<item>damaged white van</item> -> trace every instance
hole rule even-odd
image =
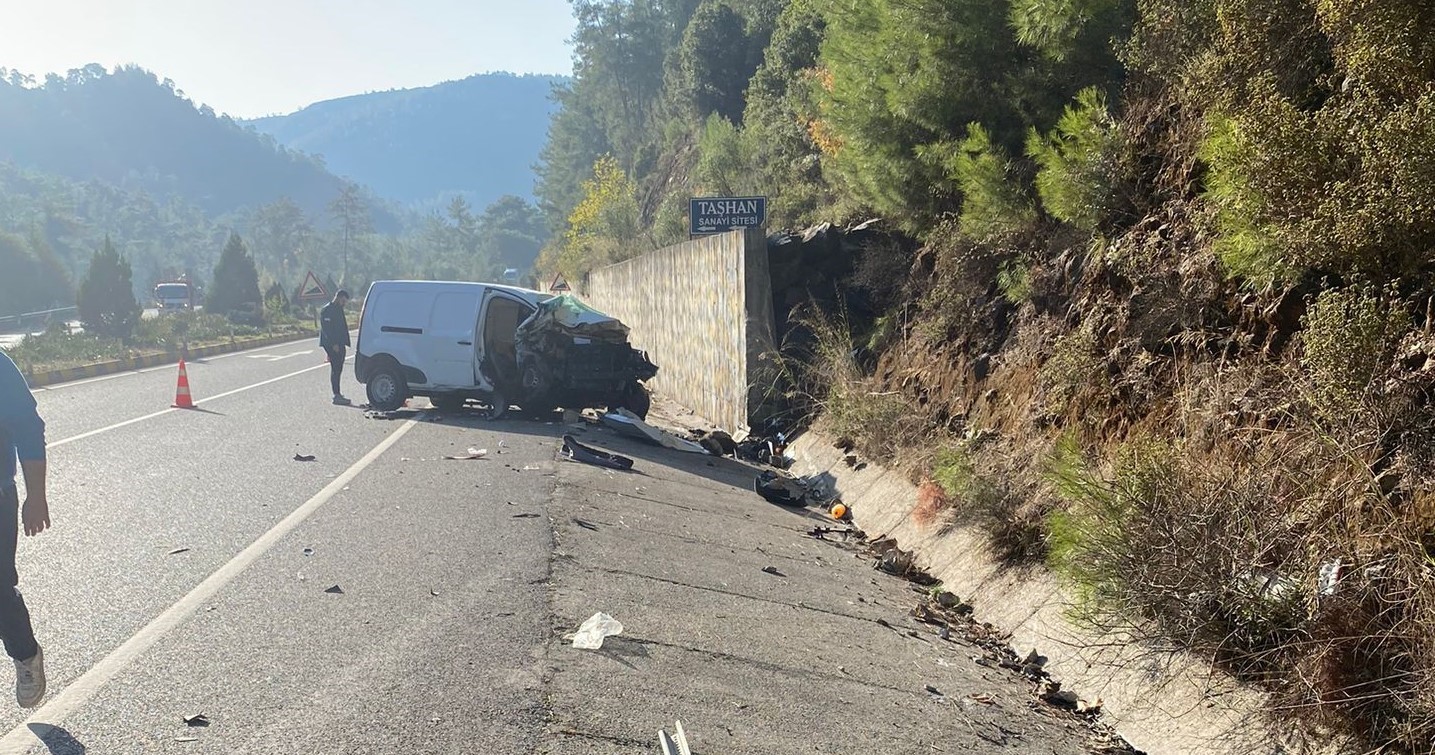
[[[456,410],[472,399],[491,407],[495,416],[503,414],[521,385],[515,336],[518,326],[530,317],[548,296],[540,292],[496,284],[436,281],[379,281],[372,284],[364,300],[355,352],[355,375],[366,387],[368,402],[375,410],[397,410],[410,396],[428,396],[440,410]]]
[[[432,281],[382,281],[373,283],[364,301],[356,347],[355,374],[366,385],[369,405],[384,412],[398,409],[410,396],[428,396],[440,411],[456,411],[472,399],[488,407],[492,418],[504,415],[512,404],[535,416],[551,415],[555,408],[623,408],[645,418],[651,403],[644,382],[654,377],[659,368],[629,343],[626,325],[568,295],[551,296],[535,291],[497,284]]]

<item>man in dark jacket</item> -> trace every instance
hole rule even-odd
[[[320,317],[321,328],[320,345],[326,351],[331,368],[331,385],[333,392],[333,403],[337,405],[348,405],[352,403],[349,399],[343,396],[341,390],[341,379],[346,357],[346,350],[350,343],[349,329],[344,310],[350,299],[349,291],[341,289],[336,294],[333,300],[321,310]]]
[[[0,351],[0,640],[16,666],[16,695],[18,704],[25,708],[36,707],[44,696],[46,683],[42,651],[35,638],[28,609],[19,591],[16,561],[17,529],[22,518],[26,536],[38,535],[50,526],[46,489],[45,424],[38,414],[36,404],[23,376],[9,356]],[[15,478],[17,457],[24,474],[26,493],[23,509],[19,504]]]

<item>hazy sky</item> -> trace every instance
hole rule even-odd
[[[0,24],[0,65],[37,76],[98,62],[107,68],[133,62],[173,81],[190,99],[239,118],[289,112],[314,102],[367,91],[423,86],[487,71],[506,70],[521,73],[571,73],[571,56],[566,42],[575,26],[567,0],[3,0],[4,17]]]

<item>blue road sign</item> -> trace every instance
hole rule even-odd
[[[717,234],[733,230],[760,227],[766,222],[766,197],[709,197],[690,199],[690,234],[695,235]]]

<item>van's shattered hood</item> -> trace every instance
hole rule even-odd
[[[568,336],[615,343],[626,343],[630,329],[617,319],[595,310],[569,294],[562,294],[541,302],[535,313],[518,327],[516,335],[519,342],[537,342],[546,334],[558,332]]]

